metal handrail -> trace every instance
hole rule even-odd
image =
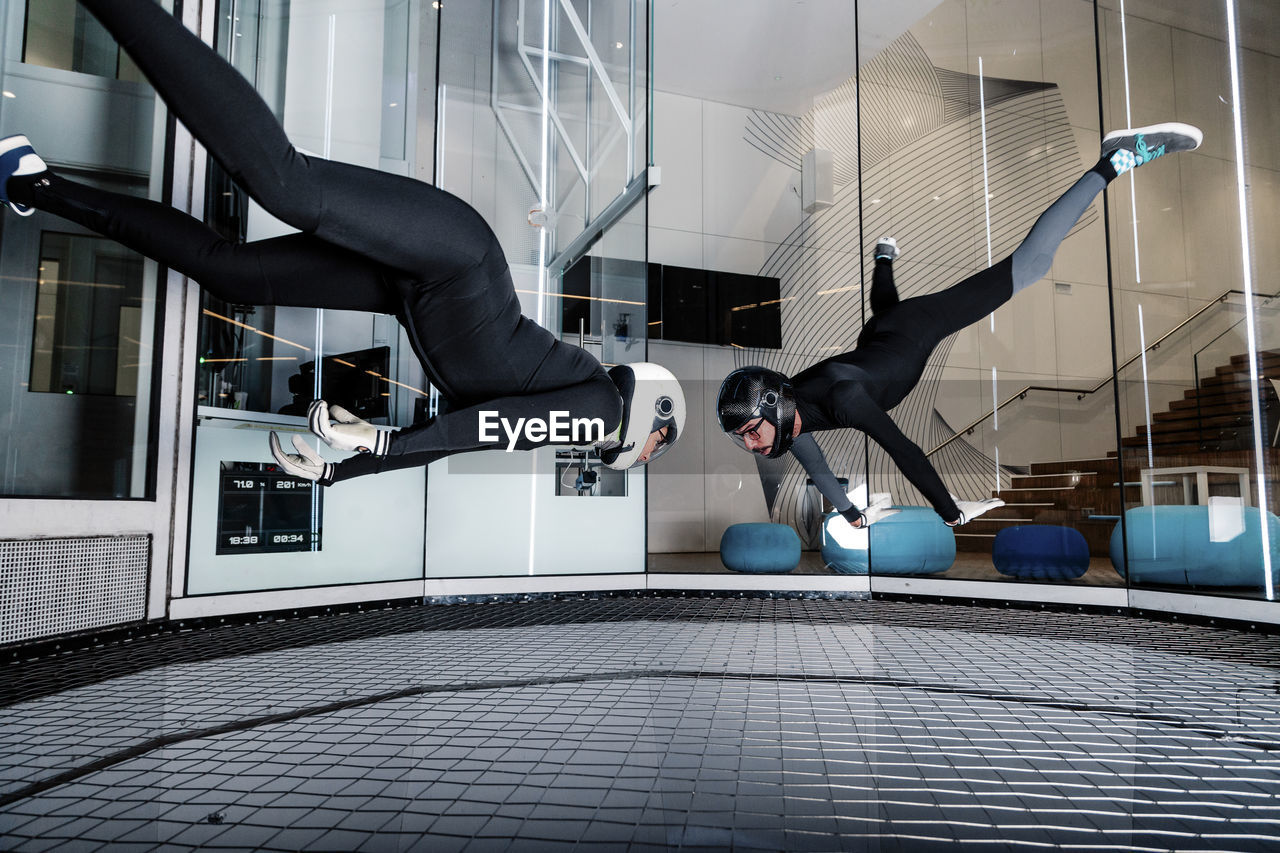
[[[1242,317],[1212,340],[1207,343],[1198,350],[1193,356],[1193,360],[1197,365],[1197,382],[1198,380],[1198,359],[1206,350],[1218,343],[1218,341],[1233,331],[1239,326],[1247,321],[1247,317]],[[1255,294],[1256,297],[1262,298],[1267,302],[1276,297],[1270,297],[1264,294]],[[1262,307],[1266,307],[1265,301]]]
[[[1114,380],[1118,374],[1146,354],[1159,348],[1161,344],[1204,313],[1227,300],[1233,294],[1245,295],[1244,291],[1231,289],[1224,292],[1188,317],[1121,365],[1110,375],[1091,388],[1084,389],[1055,386],[1027,385],[994,408],[954,434],[926,453],[926,457],[931,456],[944,448],[963,435],[969,435],[980,425],[1010,404],[1025,397],[1029,391],[1045,391],[1063,393],[1076,393],[1078,400],[1097,392]],[[1253,293],[1254,299],[1274,299],[1276,294]]]

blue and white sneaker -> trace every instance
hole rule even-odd
[[[26,136],[17,135],[0,139],[0,201],[22,216],[29,216],[36,210],[29,206],[19,204],[10,200],[7,193],[7,182],[12,177],[38,174],[48,170],[47,165],[35,152]]]
[[[885,259],[891,261],[896,260],[900,254],[895,238],[888,236],[879,238],[877,242],[874,251],[873,256],[875,260]]]
[[[1193,150],[1200,146],[1203,136],[1200,129],[1188,124],[1172,122],[1133,129],[1127,129],[1111,132],[1102,140],[1102,157],[1109,160],[1117,176],[1164,155]]]

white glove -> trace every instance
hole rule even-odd
[[[1002,499],[995,498],[979,501],[956,501],[956,505],[962,515],[957,521],[948,523],[952,527],[958,526],[973,520],[991,510],[1006,505]]]
[[[333,449],[385,456],[390,442],[390,433],[378,429],[371,424],[336,405],[331,406],[323,400],[314,400],[308,409],[308,420],[311,431]]]
[[[276,432],[272,431],[269,438],[271,452],[276,461],[287,474],[311,481],[324,480],[331,481],[334,470],[334,464],[324,462],[302,436],[297,434],[292,435],[292,443],[298,454],[288,453],[283,450]]]
[[[900,510],[890,508],[892,501],[890,493],[872,493],[869,505],[862,510],[864,518],[864,525],[869,525],[900,512]]]
[[[841,514],[833,514],[824,524],[824,533],[832,538],[839,546],[848,550],[867,550],[869,546],[869,532],[864,518],[862,527],[855,528]]]
[[[898,509],[890,509],[892,502],[891,493],[871,493],[869,500],[867,494],[867,485],[863,483],[847,494],[850,500],[863,516],[861,528],[900,512]]]

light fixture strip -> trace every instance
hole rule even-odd
[[[1232,107],[1242,268],[1248,348],[1254,447],[1256,466],[1256,484],[1266,600],[1275,601],[1275,588],[1271,562],[1271,543],[1265,468],[1266,458],[1261,430],[1262,422],[1258,368],[1258,351],[1249,232],[1249,221],[1244,163],[1244,144],[1236,16],[1234,0],[1225,0],[1228,27],[1229,55],[1232,95]]]

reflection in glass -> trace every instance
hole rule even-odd
[[[27,0],[22,61],[29,64],[125,80],[141,81],[141,73],[97,20],[74,0]]]
[[[46,232],[41,237],[34,334],[32,338],[30,391],[128,396],[136,394],[139,360],[143,257],[104,238]]]
[[[1156,589],[1273,598],[1280,528],[1274,491],[1277,451],[1273,445],[1275,352],[1274,287],[1260,286],[1258,255],[1272,251],[1267,241],[1258,242],[1259,225],[1274,208],[1277,141],[1255,132],[1276,110],[1260,92],[1274,90],[1280,80],[1266,35],[1280,14],[1272,3],[1205,4],[1182,12],[1131,1],[1101,12],[1102,36],[1107,47],[1107,113],[1142,123],[1154,118],[1151,104],[1176,105],[1178,118],[1204,127],[1205,144],[1162,172],[1163,181],[1122,182],[1113,193],[1116,337],[1122,353],[1142,352],[1142,371],[1123,366],[1119,376],[1125,523],[1112,535],[1111,560],[1132,585]]]
[[[431,127],[418,125],[419,94],[410,87],[410,77],[433,64],[423,45],[434,45],[434,15],[423,15],[417,5],[395,0],[356,9],[345,3],[300,3],[287,0],[220,0],[214,41],[220,53],[253,83],[299,149],[325,154],[333,159],[412,176],[431,176]],[[393,317],[346,311],[225,303],[205,292],[200,325],[199,403],[209,407],[302,416],[311,400],[323,397],[380,424],[407,424],[426,416],[430,392],[402,331]],[[227,239],[238,242],[269,239],[293,231],[259,208],[212,159],[207,184],[206,221]]]

